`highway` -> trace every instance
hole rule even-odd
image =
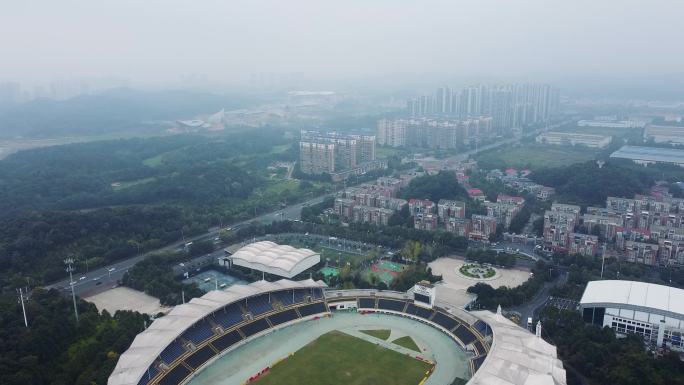
[[[99,291],[116,286],[118,280],[122,278],[126,271],[132,267],[138,262],[155,253],[163,251],[178,250],[184,248],[184,242],[194,242],[213,239],[217,237],[220,229],[218,226],[209,229],[207,233],[185,239],[155,250],[111,264],[107,266],[85,272],[74,272],[73,278],[76,295],[87,294],[91,292]],[[309,200],[274,211],[263,214],[251,219],[227,225],[234,230],[254,223],[266,224],[282,220],[299,220],[302,206],[321,203],[327,195],[322,195]],[[46,286],[50,288],[54,288],[62,290],[70,290],[70,282],[65,271],[65,279]]]
[[[219,230],[218,226],[209,229],[207,233],[185,239],[155,250],[117,262],[113,264],[87,272],[75,272],[73,279],[76,294],[87,293],[95,291],[101,291],[107,288],[115,286],[117,281],[121,279],[127,270],[150,255],[161,251],[180,250],[184,247],[184,242],[194,242],[213,239],[218,236]],[[268,224],[278,220],[296,220],[300,219],[301,210],[303,206],[321,203],[327,194],[307,200],[307,201],[259,215],[254,218],[240,222],[227,225],[233,229],[255,223]],[[515,137],[490,144],[456,155],[463,160],[477,153],[501,146],[514,143],[524,137],[537,134],[541,129]],[[46,287],[68,290],[70,282],[65,273],[65,279],[54,283]]]

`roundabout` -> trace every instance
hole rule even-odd
[[[459,267],[457,272],[464,277],[468,279],[472,279],[480,281],[484,281],[497,279],[501,275],[496,269],[492,267],[474,263],[467,263]]]

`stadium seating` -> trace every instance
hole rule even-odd
[[[183,333],[182,337],[192,342],[196,345],[201,343],[208,339],[214,335],[211,325],[206,321],[202,320],[191,327]]]
[[[184,362],[194,369],[198,368],[207,361],[216,355],[209,345],[208,345],[196,351],[185,359]]]
[[[406,302],[404,301],[398,300],[382,299],[382,298],[378,300],[378,308],[381,309],[390,310],[392,311],[403,312],[404,306],[405,308]]]
[[[319,302],[299,307],[298,309],[302,317],[304,317],[319,313],[322,313],[326,311],[325,303]]]
[[[254,316],[258,316],[259,315],[267,312],[273,310],[272,304],[269,301],[269,294],[263,294],[257,296],[246,299],[246,307],[249,312]]]
[[[473,370],[476,371],[479,369],[486,358],[486,355],[483,355],[472,359],[473,366]]]
[[[242,338],[237,330],[234,330],[228,333],[227,333],[213,341],[211,343],[217,350],[222,351],[228,348],[236,343],[242,339]]]
[[[310,293],[308,289],[295,289],[295,303],[300,303],[305,302],[305,300],[306,296],[310,295]]]
[[[448,330],[450,330],[459,325],[458,321],[457,321],[451,317],[441,312],[436,312],[435,315],[432,320],[434,322]]]
[[[191,371],[183,365],[178,365],[172,369],[163,377],[161,379],[158,383],[160,385],[177,385],[181,383],[184,379],[190,375]]]
[[[478,355],[486,353],[483,344],[478,340],[474,342],[473,346],[476,352],[476,355]]]
[[[476,338],[474,334],[468,329],[464,325],[460,325],[454,332],[454,333],[461,342],[465,345],[467,345],[471,343],[476,340]]]
[[[375,299],[373,298],[359,298],[358,300],[359,304],[359,308],[375,308]]]
[[[138,383],[138,385],[146,385],[156,376],[159,371],[154,365],[151,365]]]
[[[176,360],[179,357],[186,352],[179,340],[175,340],[170,344],[160,353],[160,357],[165,363],[170,364]]]
[[[492,331],[485,322],[481,321],[482,320],[477,320],[473,325],[476,330],[483,336],[491,335]]]
[[[425,319],[429,319],[433,314],[433,310],[425,308],[409,303],[407,307],[406,312],[408,314],[414,315]]]
[[[242,313],[238,305],[237,304],[233,304],[223,309],[216,312],[212,315],[217,324],[218,324],[225,329],[228,329],[233,326],[239,323],[243,320]]]
[[[257,320],[240,327],[240,329],[246,337],[256,334],[260,332],[269,328],[270,326],[264,317],[261,319]]]
[[[298,318],[297,312],[293,309],[288,309],[272,315],[267,316],[273,325],[278,325]]]
[[[323,292],[321,289],[316,288],[312,290],[312,295],[314,299],[321,299],[324,297]]]
[[[285,306],[289,306],[293,304],[294,304],[293,294],[293,290],[284,290],[286,291],[281,291],[272,293],[271,295],[281,303]]]

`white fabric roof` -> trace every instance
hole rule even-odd
[[[557,357],[556,348],[542,339],[515,324],[504,317],[488,311],[477,311],[472,313],[488,324],[494,333],[491,347],[487,357],[480,368],[468,382],[467,385],[566,385],[566,374],[561,361]]]
[[[242,247],[230,256],[234,264],[252,269],[290,278],[296,275],[320,262],[320,255],[312,250],[302,248],[298,249],[288,245],[280,245],[270,241],[260,241]]]
[[[225,290],[211,291],[199,298],[194,298],[190,302],[174,307],[167,315],[157,319],[144,331],[137,335],[128,350],[121,355],[113,372],[108,380],[108,385],[136,385],[142,376],[165,348],[191,326],[214,311],[232,303],[253,295],[268,292],[294,288],[322,288],[327,286],[321,281],[305,280],[297,282],[283,279],[275,282],[260,281],[245,285],[234,285]]]
[[[606,280],[602,281],[592,281],[588,283],[580,302],[581,307],[589,307],[598,305],[628,308],[681,318],[684,316],[684,290],[667,286],[641,282],[617,280]]]

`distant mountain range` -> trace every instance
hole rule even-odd
[[[144,129],[144,122],[163,120],[188,119],[198,114],[215,112],[223,108],[229,109],[242,108],[254,101],[246,97],[230,95],[222,95],[178,90],[174,91],[145,92],[126,88],[120,88],[93,95],[84,95],[61,101],[49,99],[39,99],[29,102],[0,108],[0,137],[52,137],[76,135],[92,135]]]

